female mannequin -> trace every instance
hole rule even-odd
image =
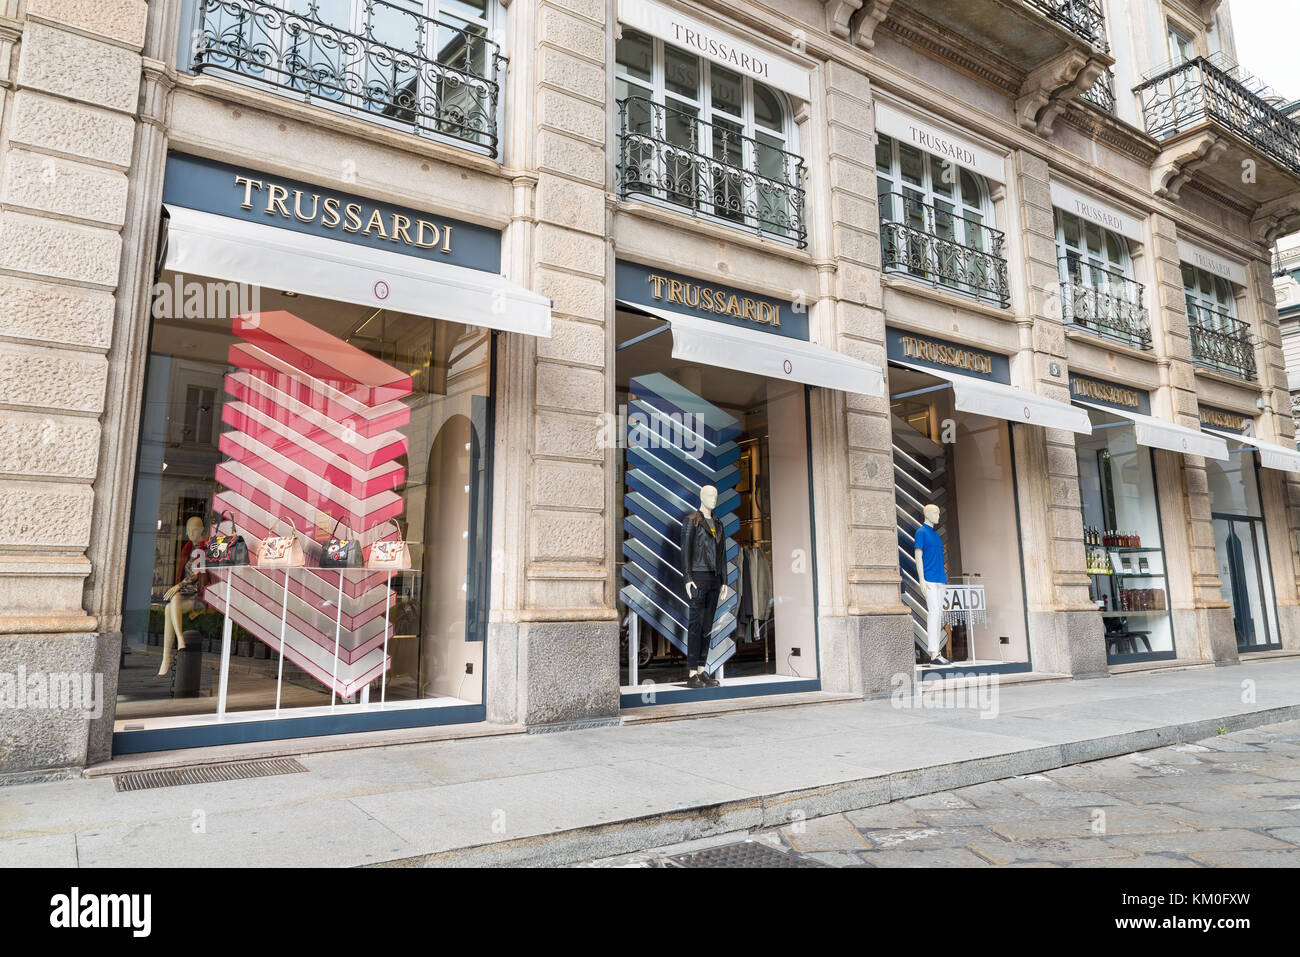
[[[165,677],[171,668],[173,644],[182,649],[186,647],[183,636],[183,613],[194,611],[200,603],[199,598],[201,569],[205,543],[203,539],[205,528],[203,520],[197,516],[191,516],[186,523],[185,530],[187,542],[182,548],[177,584],[170,588],[164,595],[167,605],[164,612],[163,657],[157,677]]]

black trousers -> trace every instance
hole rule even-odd
[[[695,586],[693,595],[689,597],[689,608],[687,646],[687,665],[689,670],[696,670],[707,662],[710,635],[713,627],[722,582],[720,578],[713,575],[697,573],[694,578]]]

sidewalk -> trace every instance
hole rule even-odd
[[[0,787],[0,866],[289,866],[555,864],[602,857],[881,804],[889,801],[1215,735],[1300,718],[1300,658],[1282,658],[1229,667],[1158,671],[1087,681],[1002,684],[995,718],[983,718],[974,710],[898,708],[889,700],[816,704],[557,733],[504,735],[304,755],[305,773],[118,793],[110,776]]]

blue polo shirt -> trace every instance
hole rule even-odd
[[[915,547],[921,550],[924,579],[928,582],[947,584],[943,542],[937,531],[927,524],[923,524],[915,535]]]

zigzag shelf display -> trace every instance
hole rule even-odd
[[[680,561],[682,519],[699,508],[699,489],[710,484],[719,490],[715,516],[721,521],[726,539],[727,576],[731,594],[719,603],[713,625],[706,668],[712,674],[735,653],[737,565],[738,547],[733,537],[740,527],[737,515],[740,447],[734,442],[743,428],[738,420],[660,373],[633,378],[630,383],[624,530],[621,598],[642,620],[665,636],[679,651],[686,652],[688,608]]]
[[[280,516],[291,518],[305,539],[308,567],[213,569],[204,600],[346,699],[392,667],[383,647],[393,633],[384,620],[391,594],[388,572],[311,567],[320,558],[321,544],[311,538],[314,531],[326,537],[337,519],[364,545],[399,535],[388,522],[401,516],[405,501],[397,492],[407,474],[399,459],[408,454],[408,440],[400,430],[409,423],[412,377],[290,313],[279,311],[235,317],[231,330],[240,340],[229,349],[229,361],[236,369],[225,376],[225,388],[232,400],[223,405],[223,419],[229,428],[219,439],[225,459],[215,471],[221,490],[214,498],[213,509],[231,511],[240,534],[251,540],[263,539]]]

